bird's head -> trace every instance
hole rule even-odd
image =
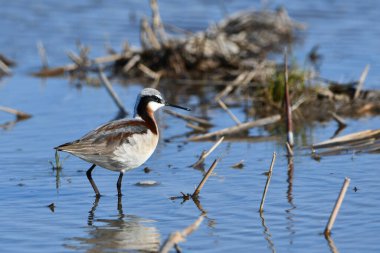
[[[164,106],[169,106],[182,109],[185,110],[190,111],[191,109],[166,102],[159,91],[155,89],[151,88],[144,88],[140,93],[137,98],[135,108],[135,116],[138,115],[142,116],[141,115],[145,112],[150,111],[154,112],[160,108]]]

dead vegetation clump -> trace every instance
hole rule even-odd
[[[302,28],[301,24],[292,21],[284,9],[280,9],[276,12],[262,11],[247,11],[238,13],[227,18],[203,31],[188,35],[183,38],[164,36],[165,31],[159,29],[160,25],[154,24],[150,25],[146,19],[141,20],[141,39],[142,51],[136,51],[126,50],[125,57],[117,61],[114,66],[116,73],[130,77],[135,77],[147,75],[153,77],[157,75],[163,78],[184,78],[192,80],[222,81],[226,82],[235,80],[245,73],[243,82],[262,82],[272,75],[276,64],[266,58],[269,53],[281,51],[284,45],[294,42],[296,38],[296,31]],[[149,69],[155,74],[149,74]],[[157,14],[153,14],[154,21]]]
[[[184,31],[176,27],[165,25],[161,20],[156,0],[151,0],[152,17],[150,22],[145,16],[141,21],[140,37],[141,49],[130,48],[127,42],[121,52],[109,49],[109,55],[92,59],[88,58],[89,48],[82,45],[79,46],[79,55],[71,52],[67,55],[74,63],[55,68],[45,67],[35,75],[41,77],[48,77],[67,74],[72,78],[87,83],[100,85],[98,76],[91,77],[90,73],[98,73],[100,64],[109,77],[149,84],[154,87],[170,84],[172,89],[185,85],[195,87],[210,87],[215,94],[214,101],[216,105],[222,98],[237,104],[249,100],[251,105],[247,115],[256,118],[269,117],[283,113],[284,95],[284,64],[271,60],[272,56],[300,39],[299,35],[304,25],[292,20],[283,8],[273,11],[262,10],[258,11],[248,10],[234,14],[209,27],[204,31],[194,32]],[[346,84],[341,84],[320,78],[315,68],[305,69],[292,62],[289,67],[288,79],[290,100],[302,102],[294,116],[295,123],[309,121],[326,121],[332,119],[331,112],[341,116],[357,117],[367,114],[380,114],[380,92],[362,89],[368,70],[367,66],[359,81]],[[319,59],[317,49],[313,49],[309,56],[310,62],[315,62]],[[174,29],[177,33],[168,33]],[[205,131],[202,127],[197,131]]]

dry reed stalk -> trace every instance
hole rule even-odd
[[[195,122],[206,127],[210,127],[214,125],[209,122],[209,121],[196,117],[182,114],[169,110],[164,110],[164,112],[169,114],[178,118],[180,118],[186,121],[190,121]]]
[[[328,222],[325,228],[324,233],[326,236],[330,235],[332,227],[333,227],[334,223],[340,209],[341,205],[343,201],[347,190],[350,183],[350,178],[346,177],[345,179],[339,195],[337,199],[331,214],[329,218]]]
[[[223,101],[219,98],[217,98],[217,101],[219,105],[220,105],[222,109],[224,109],[236,124],[239,125],[241,124],[241,122],[232,112]]]
[[[43,41],[38,41],[37,43],[37,47],[40,58],[41,60],[43,70],[44,69],[48,68],[48,60],[46,52],[46,50],[43,43],[41,42]]]
[[[33,117],[29,114],[24,112],[11,108],[3,106],[0,106],[0,111],[2,111],[15,115],[18,121],[19,120],[27,119],[31,117]]]
[[[219,146],[224,139],[224,136],[223,136],[207,151],[203,151],[200,157],[197,162],[196,162],[192,165],[190,166],[195,167],[196,167],[203,163],[206,158]]]
[[[152,29],[148,21],[144,16],[141,21],[141,25],[140,40],[143,48],[145,49],[152,48],[156,50],[160,50],[161,49],[161,45],[155,34]]]
[[[363,86],[366,78],[368,74],[370,67],[370,66],[371,65],[367,64],[364,69],[360,76],[358,84],[354,94],[354,98],[353,98],[354,100],[358,98],[362,89]]]
[[[276,152],[274,152],[273,155],[271,164],[269,169],[266,183],[264,189],[262,197],[260,206],[259,211],[261,214],[263,211],[264,204],[266,197],[266,196],[268,189],[272,174],[273,166],[274,168],[274,163],[276,159]]]
[[[170,251],[175,245],[186,240],[186,237],[198,229],[204,218],[204,216],[202,215],[198,217],[198,218],[195,222],[183,230],[181,231],[177,231],[170,234],[159,250],[159,253],[166,253]]]
[[[196,198],[199,194],[205,183],[219,162],[220,160],[220,158],[219,158],[215,160],[214,161],[213,163],[207,172],[198,186],[195,190],[193,194],[192,195],[191,194],[192,198]]]
[[[209,133],[201,135],[197,135],[189,138],[188,140],[191,141],[198,141],[208,139],[217,136],[229,135],[238,133],[249,129],[254,127],[263,126],[277,122],[281,119],[281,115],[277,114],[272,116],[267,117],[254,121],[246,122],[236,126],[226,128]]]
[[[285,47],[284,60],[284,70],[285,90],[285,109],[286,113],[287,133],[287,141],[291,147],[294,145],[293,127],[292,116],[291,103],[291,99],[289,93],[288,74],[288,65],[287,54],[287,50]]]
[[[124,106],[123,105],[120,99],[116,93],[113,89],[111,84],[106,76],[102,70],[100,66],[98,69],[98,71],[99,77],[103,84],[106,88],[108,92],[119,109],[120,112],[124,115],[128,115],[128,113]]]

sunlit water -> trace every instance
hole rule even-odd
[[[12,77],[2,79],[0,83],[1,104],[29,112],[33,117],[0,131],[0,244],[2,252],[104,252],[155,251],[171,232],[182,229],[192,223],[204,210],[207,214],[203,223],[181,246],[185,252],[228,252],[235,249],[244,252],[329,252],[335,247],[341,252],[377,252],[380,247],[378,236],[380,231],[379,156],[375,154],[350,154],[323,158],[319,163],[309,157],[309,150],[297,149],[294,159],[294,169],[289,172],[282,137],[260,142],[248,141],[226,141],[206,160],[205,169],[219,156],[223,158],[202,191],[198,208],[192,201],[170,200],[170,197],[192,192],[203,176],[202,172],[189,167],[203,149],[207,149],[213,144],[208,142],[188,143],[184,137],[172,138],[188,131],[183,122],[161,112],[157,114],[163,137],[156,152],[146,164],[126,174],[124,179],[122,203],[118,203],[115,186],[118,174],[97,167],[93,177],[104,195],[97,204],[85,174],[90,165],[79,159],[62,155],[64,169],[58,174],[50,168],[49,160],[54,160],[53,147],[81,136],[91,129],[113,118],[118,112],[104,88],[83,87],[79,89],[65,79],[40,80],[29,76],[29,72],[38,68],[40,64],[35,44],[39,40],[43,41],[47,50],[50,64],[55,65],[67,63],[65,51],[74,50],[77,39],[92,46],[92,56],[103,56],[105,42],[118,49],[126,38],[133,46],[138,46],[138,27],[141,16],[151,14],[146,1],[87,1],[80,3],[53,1],[48,5],[41,1],[9,1],[0,8],[1,20],[0,52],[16,60],[18,64]],[[323,76],[345,81],[357,79],[365,64],[370,63],[371,69],[366,85],[376,88],[380,80],[377,42],[380,35],[378,10],[380,5],[375,1],[368,3],[319,1],[315,3],[300,1],[285,2],[291,16],[309,25],[304,44],[295,49],[298,58],[302,59],[314,44],[320,44],[324,60],[321,71]],[[191,30],[200,30],[228,13],[249,7],[260,7],[260,2],[250,6],[250,1],[193,1],[184,2],[160,1],[163,21]],[[330,138],[336,129],[335,122],[316,124],[296,134],[297,145],[301,147]],[[351,177],[351,184],[333,230],[333,242],[328,243],[322,233],[345,177]],[[349,124],[342,134],[362,130],[379,128],[380,117],[347,120]],[[262,192],[273,151],[278,154],[262,217],[258,211]],[[132,108],[141,85],[114,86],[127,108]],[[221,110],[215,109],[209,112],[217,128],[235,124]],[[195,97],[188,98],[184,88],[178,95],[195,110],[191,113],[199,116]],[[137,186],[138,181],[156,180],[159,185],[148,187]],[[270,136],[264,129],[253,129],[251,135]],[[244,168],[235,170],[230,166],[244,159]],[[12,116],[0,113],[1,123],[13,120]],[[234,109],[234,113],[243,120],[242,109]],[[147,166],[153,171],[147,174],[142,169]],[[53,203],[55,207],[53,213],[48,206]]]

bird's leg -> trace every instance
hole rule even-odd
[[[124,172],[122,171],[121,170],[117,183],[117,189],[119,198],[121,195],[122,197],[121,189],[121,185]]]
[[[118,195],[118,198],[117,209],[119,213],[119,217],[122,218],[124,217],[122,203],[122,196],[120,195]]]
[[[92,176],[91,174],[96,165],[94,164],[87,170],[86,174],[89,181],[92,186],[97,198],[99,198],[101,196],[99,191],[93,179],[92,180]]]

